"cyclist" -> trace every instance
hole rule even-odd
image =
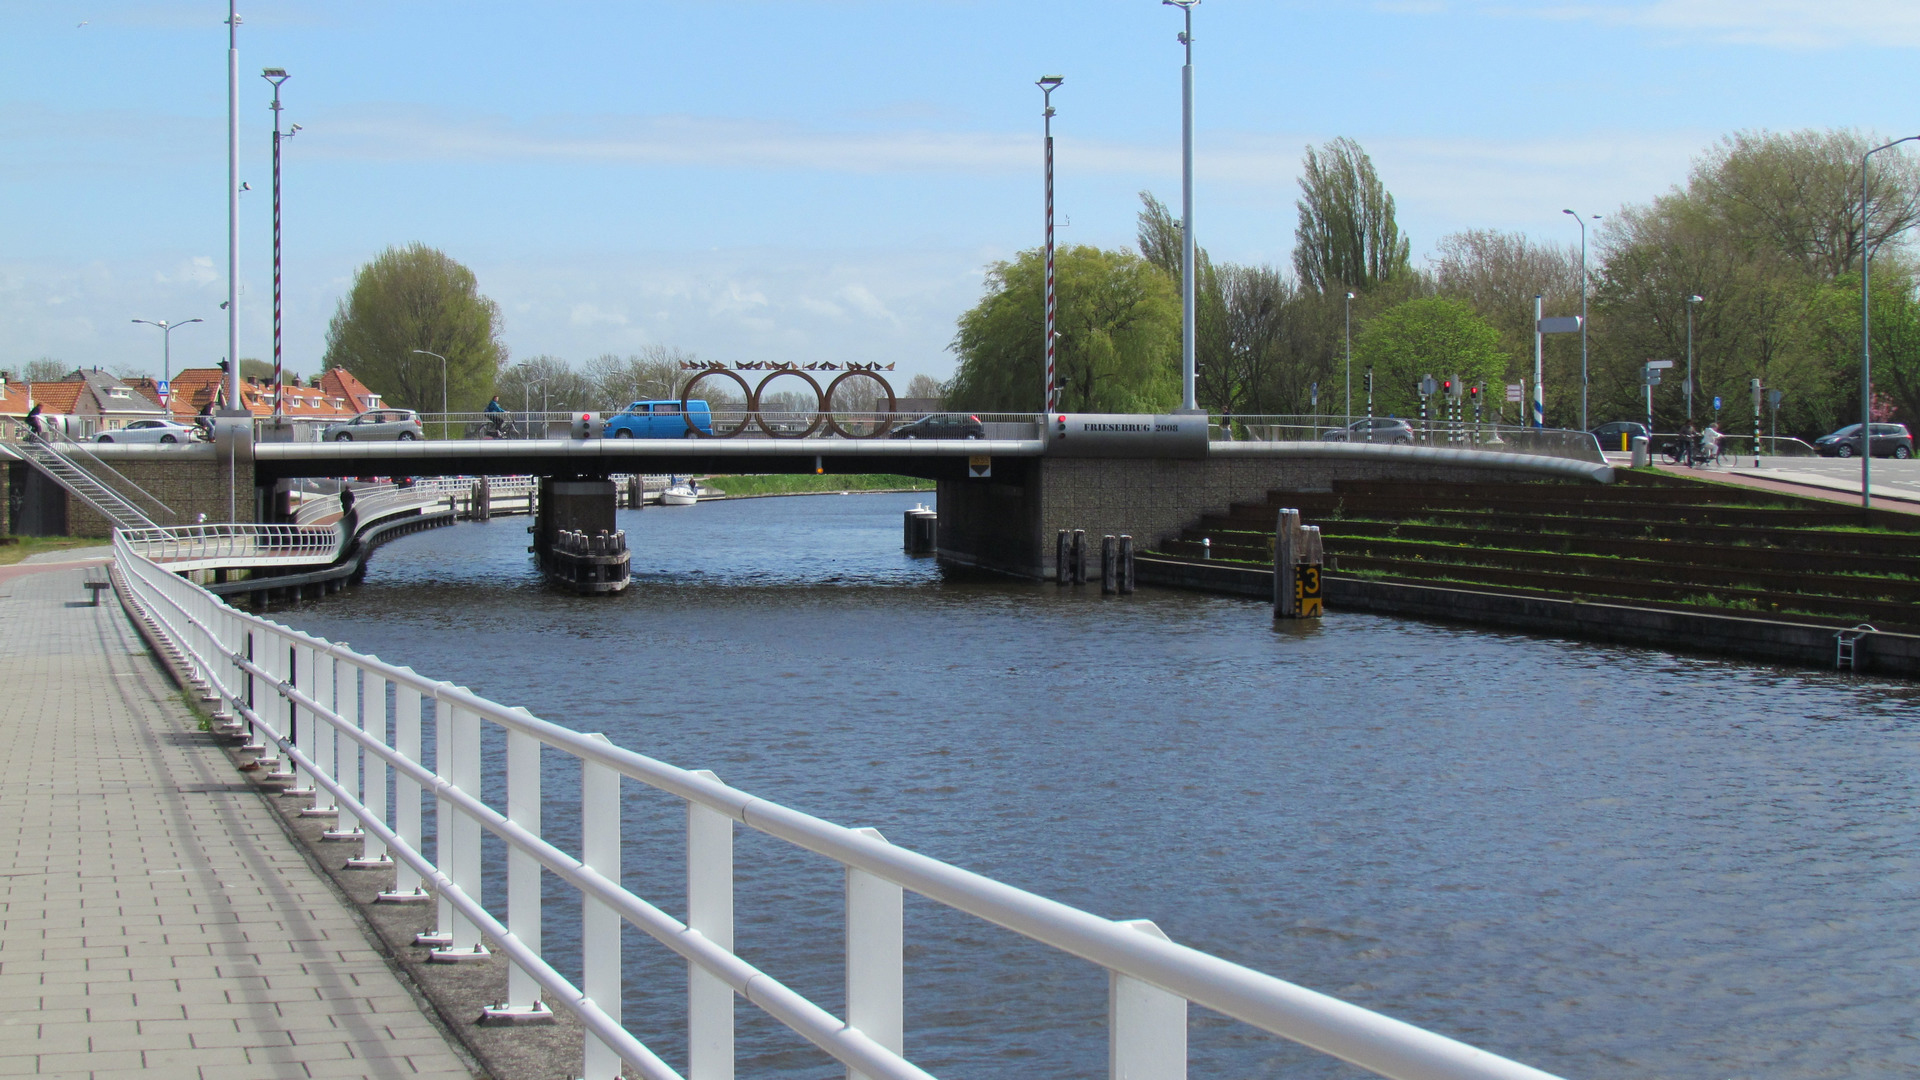
[[[1723,436],[1717,429],[1711,421],[1699,435],[1699,458],[1708,464],[1712,464],[1717,458],[1719,451],[1719,444]]]
[[[486,418],[491,428],[491,436],[500,439],[503,435],[504,427],[507,417],[507,412],[500,402],[498,395],[494,395],[485,408]]]

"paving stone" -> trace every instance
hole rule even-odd
[[[461,1060],[366,940],[353,916],[290,843],[263,795],[187,793],[183,788],[236,782],[229,759],[180,702],[177,692],[117,605],[74,606],[84,571],[67,569],[14,577],[0,606],[0,796],[0,997],[33,1014],[27,1022],[0,1023],[0,1076],[141,1077],[145,1080],[361,1076],[470,1075]]]

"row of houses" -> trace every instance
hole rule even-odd
[[[0,425],[15,439],[20,436],[26,414],[38,403],[43,416],[64,418],[68,433],[81,438],[120,429],[137,420],[169,417],[187,424],[204,411],[226,409],[226,374],[217,368],[184,369],[173,376],[167,403],[162,405],[157,381],[145,377],[123,380],[101,370],[77,370],[56,382],[20,382],[0,378]],[[350,373],[337,368],[324,373],[314,386],[283,385],[279,396],[281,416],[294,420],[324,423],[345,420],[382,405],[381,398]],[[275,414],[276,394],[272,383],[248,377],[241,386],[241,405],[259,419]]]

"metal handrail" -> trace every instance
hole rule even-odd
[[[187,657],[192,675],[218,696],[224,710],[285,750],[300,780],[331,796],[346,826],[357,821],[366,845],[360,865],[397,857],[395,894],[433,884],[453,949],[479,948],[483,933],[509,954],[510,1001],[527,1002],[542,988],[586,1023],[588,1072],[599,1076],[615,1057],[656,1080],[678,1076],[618,1025],[619,1014],[595,1004],[594,993],[618,994],[620,951],[611,941],[585,950],[584,991],[563,979],[539,956],[539,873],[542,867],[679,955],[861,1075],[919,1080],[927,1075],[900,1056],[900,1033],[884,1017],[898,1018],[901,955],[900,890],[908,890],[1104,967],[1113,974],[1112,1055],[1117,1075],[1185,1075],[1133,1070],[1185,1043],[1187,1002],[1199,1004],[1383,1075],[1408,1080],[1549,1080],[1546,1073],[1145,932],[1139,924],[1109,920],[737,790],[710,774],[681,769],[326,641],[237,610],[139,554],[125,536],[115,535],[116,557],[135,607]],[[848,1018],[836,1018],[731,951],[731,900],[724,925],[697,925],[692,889],[732,888],[732,822],[832,859],[848,870]],[[596,768],[676,796],[688,803],[689,921],[683,924],[619,884],[618,785],[595,784]],[[568,754],[583,763],[579,859],[541,839],[538,820],[541,746]],[[503,925],[481,903],[481,829],[502,838],[508,850],[509,917]],[[482,720],[506,730],[507,813],[480,798]],[[732,1002],[696,995],[690,1000],[689,1024],[730,1021]],[[422,794],[432,794],[438,847],[434,859],[420,851]],[[435,767],[417,761],[426,700],[431,700]],[[396,822],[385,819],[389,772],[398,796]],[[309,717],[291,738],[279,719]],[[393,692],[393,741],[387,739],[389,687]],[[891,901],[875,903],[874,885],[891,890]],[[854,988],[855,970],[879,975]]]
[[[189,562],[196,569],[218,566],[231,568],[325,564],[341,559],[354,536],[342,520],[327,525],[223,523],[150,529],[116,530],[116,538],[123,537],[133,551],[156,562],[169,563],[176,571]],[[384,485],[358,492],[354,507],[355,529],[379,518],[416,510],[444,501],[447,496]]]
[[[49,426],[42,436],[41,443],[58,456],[69,457],[76,453],[84,456],[90,466],[74,465],[115,495],[127,500],[149,520],[158,526],[178,521],[178,513],[95,455],[85,443],[72,438],[56,426]],[[108,474],[118,483],[110,484],[99,479],[100,471]],[[142,499],[146,505],[140,505]]]

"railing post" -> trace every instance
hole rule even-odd
[[[316,701],[321,710],[337,713],[336,659],[329,650],[304,648],[313,673],[307,695]],[[317,712],[309,716],[311,734],[309,756],[319,774],[337,780],[339,774],[335,759],[336,742],[334,725],[330,719],[323,719]],[[313,789],[313,804],[301,810],[301,816],[332,816],[338,813],[334,796],[315,782],[310,785]]]
[[[348,730],[358,730],[361,726],[361,669],[353,663],[342,662],[335,658],[333,663],[334,673],[334,710]],[[334,776],[347,795],[356,800],[365,801],[361,785],[360,746],[355,740],[329,725],[333,744]],[[335,829],[324,832],[322,836],[324,840],[347,841],[362,839],[365,834],[358,818],[341,806]]]
[[[436,715],[444,706],[446,722],[436,724],[436,737],[446,741],[437,744],[436,763],[445,762],[444,776],[459,790],[478,799],[481,792],[481,720],[477,713],[436,700]],[[482,831],[480,823],[442,799],[436,821],[439,836],[444,838],[440,868],[475,904],[483,903]],[[490,953],[482,944],[479,928],[470,918],[443,899],[441,914],[451,918],[439,924],[447,939],[445,945],[430,952],[430,960],[445,962],[487,959]]]
[[[391,746],[387,718],[387,701],[388,681],[370,669],[362,672],[362,705],[359,727],[381,744]],[[384,824],[388,821],[388,762],[376,754],[368,753],[364,756],[362,801],[372,821]],[[351,869],[380,869],[394,865],[385,845],[362,820],[362,849],[359,857],[347,860],[346,866]]]
[[[895,1054],[903,1053],[904,1014],[903,963],[904,942],[902,886],[849,866],[846,870],[846,1023]],[[877,829],[861,828],[857,832],[877,840],[886,840]],[[863,1080],[865,1075],[849,1068],[848,1080]]]
[[[620,776],[613,769],[582,759],[582,863],[608,881],[618,883],[621,879]],[[622,922],[616,910],[583,893],[582,912],[583,994],[616,1023],[622,1020],[621,984]],[[622,1064],[616,1053],[590,1032],[584,1039],[584,1080],[619,1080]],[[593,733],[587,737],[608,743],[604,734]]]
[[[294,642],[285,642],[288,660],[284,681],[294,689],[310,690],[313,684],[312,657],[311,651]],[[310,762],[313,758],[313,722],[311,717],[302,725],[301,708],[289,698],[287,711],[288,721],[287,738]],[[315,789],[312,776],[305,765],[296,765],[293,785],[281,792],[284,797],[310,797]]]
[[[507,818],[536,837],[541,836],[541,743],[534,736],[511,728],[507,732]],[[508,847],[508,930],[536,955],[542,953],[542,924],[541,867],[533,855],[516,847]],[[553,1014],[541,999],[541,989],[531,974],[516,964],[509,964],[506,1001],[483,1010],[483,1020],[495,1022],[551,1021]]]
[[[417,764],[422,762],[421,710],[422,696],[416,688],[404,683],[395,683],[393,747],[400,756]],[[423,842],[422,800],[423,792],[420,782],[409,775],[395,774],[395,831],[397,838],[416,851],[421,849]],[[380,894],[379,899],[387,902],[420,903],[431,898],[416,870],[404,861],[394,860],[395,879],[393,892]]]
[[[733,818],[692,801],[687,804],[687,926],[730,952],[734,945]],[[689,1080],[734,1080],[734,995],[731,988],[716,976],[689,962],[688,1000]],[[710,770],[695,770],[693,774],[718,782],[719,778]]]
[[[261,687],[262,704],[257,710],[273,721],[278,736],[291,744],[297,712],[294,706],[280,695],[279,684],[293,678],[293,653],[291,647],[276,633],[267,631],[262,634],[260,649],[270,683]],[[276,754],[276,770],[269,779],[293,782],[287,790],[297,787],[297,772],[290,754]]]
[[[1110,970],[1109,1021],[1109,1080],[1187,1080],[1187,1002],[1183,997]],[[1124,920],[1118,924],[1163,940],[1170,940],[1150,919]]]

